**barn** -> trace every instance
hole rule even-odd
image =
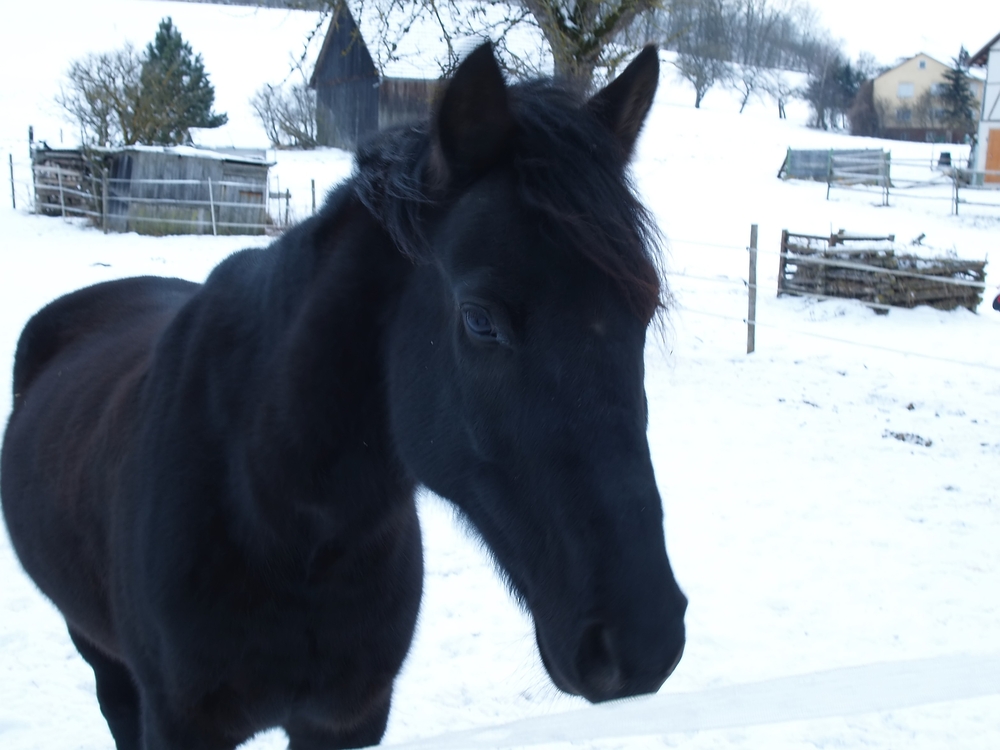
[[[514,24],[506,15],[505,6],[459,2],[438,7],[436,17],[399,11],[400,18],[364,11],[367,15],[355,18],[342,2],[331,18],[309,85],[316,91],[317,138],[320,144],[354,151],[369,135],[393,126],[428,117],[442,76],[447,75],[464,55],[488,38],[494,39],[501,62],[507,65],[515,56],[522,64],[507,67],[551,71],[551,59],[539,29],[533,24]]]
[[[372,57],[361,30],[345,4],[340,4],[337,11],[333,14],[309,84],[316,92],[317,140],[323,145],[353,150],[368,136],[385,128],[428,116],[437,85],[437,78],[423,78],[416,76],[382,76]],[[401,68],[390,64],[386,69]],[[415,72],[411,66],[406,72]]]
[[[213,150],[182,146],[173,147],[131,146],[116,148],[51,149],[43,143],[31,149],[36,212],[51,215],[87,217],[107,231],[126,232],[154,235],[179,234],[263,234],[270,223],[267,211],[269,163],[261,150]]]

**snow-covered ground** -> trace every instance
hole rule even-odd
[[[893,197],[890,208],[880,207],[878,195],[839,190],[825,201],[826,185],[776,180],[785,149],[855,147],[864,140],[806,130],[801,108],[779,122],[771,104],[755,103],[741,116],[731,95],[712,90],[700,111],[668,67],[634,166],[638,189],[656,214],[666,237],[666,264],[677,305],[646,351],[650,445],[665,506],[668,552],[689,603],[687,653],[656,701],[633,703],[631,717],[590,708],[556,692],[539,662],[529,620],[511,602],[479,545],[455,520],[445,501],[429,496],[420,500],[427,561],[426,591],[416,640],[399,678],[386,743],[405,743],[435,735],[582,710],[562,723],[577,730],[560,743],[533,724],[492,737],[496,747],[544,742],[544,748],[681,748],[685,750],[824,747],[1000,748],[1000,696],[962,691],[956,665],[997,664],[1000,623],[1000,316],[985,302],[978,311],[895,310],[883,317],[858,304],[774,297],[781,229],[820,234],[836,229],[894,235],[904,244],[923,234],[923,246],[965,257],[1000,259],[1000,210],[983,208],[950,217],[947,202]],[[146,272],[200,279],[226,254],[266,238],[106,236],[83,225],[12,210],[6,195],[0,214],[0,373],[9,373],[16,337],[30,314],[57,295],[99,280]],[[92,674],[73,649],[58,615],[20,570],[5,535],[0,535],[0,748],[104,750],[113,746],[95,700]],[[315,179],[319,196],[350,171],[349,156],[332,150],[277,154],[276,177],[293,191],[298,216],[309,211],[309,180]],[[30,122],[41,105],[35,90],[55,86],[64,61],[26,89],[9,74],[0,81],[0,137],[24,150],[20,120]],[[142,7],[140,43],[169,12],[199,52],[221,45],[198,20],[181,20],[185,6],[103,0],[121,28],[133,22],[123,6]],[[760,225],[757,352],[745,355],[747,244],[751,222]],[[894,709],[900,663],[911,660],[912,681],[929,683],[934,703]],[[27,10],[0,9],[0,57],[19,31],[35,28]],[[941,147],[870,141],[869,146],[891,148],[894,158],[935,162]],[[751,696],[770,702],[757,721],[711,722]],[[815,673],[827,711],[796,711],[808,681],[779,679]],[[213,57],[210,69],[217,84],[227,76],[249,96],[256,72],[240,74]],[[703,723],[670,720],[669,706],[715,707]],[[256,750],[283,747],[283,737],[276,731],[247,744]],[[228,104],[233,128],[252,128],[250,115]],[[0,415],[10,410],[9,386],[0,387]],[[927,445],[897,440],[892,433],[919,436]],[[1000,278],[990,266],[988,296]]]

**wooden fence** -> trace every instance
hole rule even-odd
[[[782,234],[778,278],[778,295],[789,294],[821,298],[847,298],[859,300],[876,309],[886,311],[891,307],[911,308],[922,304],[949,311],[960,306],[974,311],[981,302],[985,283],[985,261],[966,260],[955,258],[925,258],[908,254],[896,255],[893,236],[881,237],[850,235],[842,231],[830,236],[797,234],[784,230]]]
[[[248,182],[227,180],[143,179],[99,177],[74,168],[35,164],[34,168],[36,211],[49,215],[88,218],[106,231],[135,231],[145,234],[203,233],[220,234],[260,234],[283,227],[289,220],[290,191],[271,191],[265,182]]]
[[[883,206],[889,206],[890,171],[890,152],[878,150],[870,150],[856,153],[831,151],[828,163],[827,186],[827,200],[832,187],[849,187],[858,185],[875,186],[881,189]]]

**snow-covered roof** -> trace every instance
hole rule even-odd
[[[183,145],[171,146],[155,146],[137,144],[109,150],[113,152],[130,151],[135,151],[169,154],[178,156],[259,165],[273,165],[274,161],[269,163],[266,157],[267,153],[265,149],[214,149]]]
[[[436,79],[451,72],[456,64],[475,47],[487,40],[500,41],[496,51],[511,69],[523,68],[525,62],[531,69],[549,72],[552,66],[541,32],[524,12],[502,3],[459,2],[437,5],[438,15],[434,16],[421,3],[403,4],[388,15],[379,13],[373,4],[366,4],[352,15],[375,66],[381,76],[395,78]],[[329,30],[320,59],[327,53],[326,46],[332,36]],[[526,16],[528,20],[512,23],[512,17]],[[515,56],[523,64],[515,64]]]
[[[112,147],[89,147],[85,150],[90,153],[110,155],[131,152],[167,154],[182,157],[231,162],[259,166],[273,166],[276,162],[267,160],[267,151],[263,149],[233,149],[225,148],[217,149],[183,145],[171,146],[161,146],[134,144],[133,145]],[[44,141],[36,148],[39,155],[51,154],[52,156],[81,154],[84,149],[80,147],[74,148],[52,148]]]

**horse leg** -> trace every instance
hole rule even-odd
[[[102,712],[108,724],[118,750],[140,750],[140,711],[139,696],[131,674],[124,665],[103,653],[70,626],[69,633],[72,641],[83,658],[92,668],[95,674],[97,698]]]
[[[283,727],[289,739],[288,750],[344,750],[350,748],[361,748],[376,745],[382,740],[387,724],[391,700],[391,689],[382,701],[378,703],[360,723],[348,730],[334,730],[328,724],[314,719],[304,713],[296,713]]]
[[[144,692],[142,706],[142,750],[234,750],[241,741],[223,735],[211,726],[193,724],[190,718],[185,719],[179,717],[161,705],[156,705],[157,701]]]

